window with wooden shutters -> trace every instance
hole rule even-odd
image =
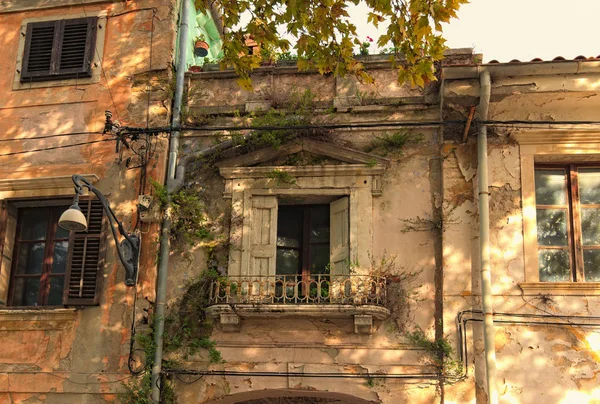
[[[101,202],[94,200],[85,200],[80,203],[82,211],[86,216],[89,226],[86,232],[70,233],[58,226],[58,219],[71,202],[69,199],[40,201],[17,201],[5,203],[2,207],[2,222],[0,226],[2,243],[1,247],[3,258],[1,268],[0,297],[8,290],[8,296],[2,299],[10,306],[41,306],[92,305],[97,303],[99,277],[103,255],[103,214]],[[6,287],[7,279],[10,285]]]
[[[95,50],[97,25],[98,17],[88,17],[73,19],[52,21],[36,22],[27,24],[25,43],[20,81],[27,82],[61,79],[91,77],[91,66]]]
[[[101,202],[97,200],[90,200],[79,205],[86,217],[88,225],[87,231],[81,232],[71,232],[70,241],[69,258],[67,268],[67,281],[64,292],[64,300],[66,305],[93,305],[98,303],[98,288],[103,257],[103,242],[104,238],[103,229],[103,210]]]

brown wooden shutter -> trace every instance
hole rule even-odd
[[[93,199],[80,201],[80,207],[88,222],[88,230],[84,232],[71,232],[69,244],[69,252],[63,301],[65,305],[94,305],[98,304],[99,287],[104,257],[105,222],[102,205],[100,201]]]
[[[94,57],[98,17],[89,17],[76,19],[31,23],[27,25],[25,45],[20,80],[24,82],[83,77],[91,77],[91,64]]]

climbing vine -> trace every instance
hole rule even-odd
[[[154,189],[155,194],[163,211],[170,206],[171,222],[171,241],[174,248],[180,250],[184,250],[190,245],[192,245],[200,241],[210,239],[212,236],[207,225],[207,221],[204,211],[204,206],[197,193],[193,189],[185,187],[171,195],[171,201],[169,205],[166,187],[150,178],[150,182]]]
[[[403,270],[397,267],[395,255],[385,256],[378,260],[372,260],[368,275],[377,276],[385,276],[387,283],[387,297],[386,306],[390,311],[390,330],[399,337],[405,338],[415,345],[428,353],[427,362],[438,369],[444,383],[450,384],[462,380],[464,376],[462,362],[454,358],[454,351],[447,338],[430,339],[418,325],[410,326],[414,321],[412,315],[418,303],[423,300],[419,295],[417,282],[422,270]],[[374,382],[371,378],[366,381],[371,388]]]
[[[427,337],[425,333],[420,327],[416,326],[414,331],[405,333],[406,337],[414,344],[425,351],[429,354],[428,362],[440,370],[442,378],[445,383],[450,384],[460,381],[464,379],[463,366],[462,362],[454,358],[454,350],[449,342],[446,338],[431,339]]]
[[[169,354],[177,353],[184,360],[202,350],[207,352],[210,363],[223,363],[221,353],[216,348],[216,343],[210,339],[213,327],[212,321],[206,317],[206,309],[209,304],[210,288],[214,281],[224,281],[215,269],[209,269],[202,272],[195,280],[190,283],[186,292],[177,304],[173,305],[165,318],[164,341],[163,349],[165,356],[162,366],[165,371],[181,367],[177,361],[169,358]],[[154,341],[154,321],[151,321],[149,329],[136,335],[136,344],[143,353],[145,363],[143,375],[124,384],[124,393],[121,397],[121,402],[125,404],[151,404],[151,369],[153,365],[156,348]],[[174,404],[177,400],[175,393],[166,377],[161,384],[161,403]]]

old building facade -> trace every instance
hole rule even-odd
[[[337,402],[488,402],[481,300],[479,202],[478,164],[486,164],[489,177],[489,244],[495,344],[496,383],[500,402],[593,402],[598,399],[597,379],[597,246],[598,138],[595,120],[598,61],[590,60],[476,64],[477,56],[461,49],[448,52],[437,82],[420,89],[397,85],[389,66],[376,60],[365,61],[376,80],[374,85],[313,74],[298,74],[292,67],[264,67],[253,77],[254,92],[241,92],[228,72],[195,73],[189,76],[190,123],[229,128],[255,122],[260,126],[313,123],[314,128],[289,134],[271,131],[244,132],[246,139],[220,128],[218,136],[238,136],[237,145],[207,160],[207,131],[190,131],[183,136],[183,150],[189,156],[201,152],[203,160],[192,159],[185,183],[204,199],[209,226],[217,237],[189,251],[188,261],[176,258],[172,266],[169,294],[173,308],[187,289],[180,286],[194,277],[199,265],[217,270],[223,277],[213,281],[206,313],[216,324],[211,337],[225,362],[211,364],[207,354],[184,356],[179,366],[168,371],[182,402],[283,402],[287,400]],[[480,82],[483,72],[490,73],[491,83],[488,117],[479,116],[482,93]],[[487,121],[487,164],[478,157],[477,135]],[[453,348],[453,362],[435,359],[446,342]],[[297,97],[310,93],[309,120]],[[294,140],[276,145],[270,136]]]
[[[489,194],[489,256],[495,340],[496,384],[500,402],[593,402],[598,399],[598,336],[600,145],[596,115],[600,61],[588,59],[481,64],[471,50],[451,50],[438,68],[438,79],[421,89],[398,84],[386,56],[364,60],[376,84],[297,71],[294,65],[263,66],[253,75],[253,91],[242,90],[229,70],[186,73],[178,179],[174,195],[163,370],[163,399],[186,403],[334,402],[489,403],[482,311],[480,199]],[[158,224],[137,219],[138,194],[152,194],[156,206],[162,197],[167,145],[155,128],[169,126],[173,93],[172,75],[178,8],[174,1],[46,1],[2,2],[0,18],[5,63],[1,63],[0,146],[1,251],[0,284],[0,403],[134,402],[136,393],[149,394],[146,376],[130,374],[152,363],[153,310],[156,282]],[[82,199],[81,206],[91,223],[87,233],[66,234],[55,225],[61,212],[70,205],[74,191],[70,175],[78,173],[103,192],[128,231],[139,230],[143,241],[137,287],[129,287],[98,204]],[[145,131],[105,130],[105,109],[122,127],[153,129]],[[476,136],[484,125],[487,129],[486,164]],[[480,190],[478,170],[485,163],[489,188]],[[487,117],[480,108],[490,94]],[[132,345],[132,324],[139,336]],[[490,88],[480,84],[489,73]],[[195,18],[200,30],[206,18]]]
[[[58,1],[5,1],[0,4],[0,28],[2,39],[0,122],[0,198],[2,202],[0,292],[0,403],[28,402],[71,403],[115,401],[124,377],[128,377],[129,340],[136,288],[124,286],[125,272],[118,259],[106,216],[97,200],[89,204],[88,195],[83,196],[80,205],[89,222],[89,231],[72,235],[56,226],[59,216],[72,203],[74,192],[72,174],[80,174],[107,196],[114,211],[128,232],[142,231],[141,269],[137,289],[138,310],[147,309],[154,299],[155,259],[153,244],[158,224],[138,222],[136,204],[149,176],[160,180],[164,174],[164,140],[142,136],[127,147],[118,146],[113,131],[103,135],[106,109],[124,128],[169,125],[171,103],[170,88],[177,10],[173,2],[155,1]]]

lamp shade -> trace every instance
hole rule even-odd
[[[70,208],[63,213],[59,219],[58,223],[61,228],[71,231],[85,231],[87,228],[87,223],[86,219],[81,210],[77,204],[73,204]]]

